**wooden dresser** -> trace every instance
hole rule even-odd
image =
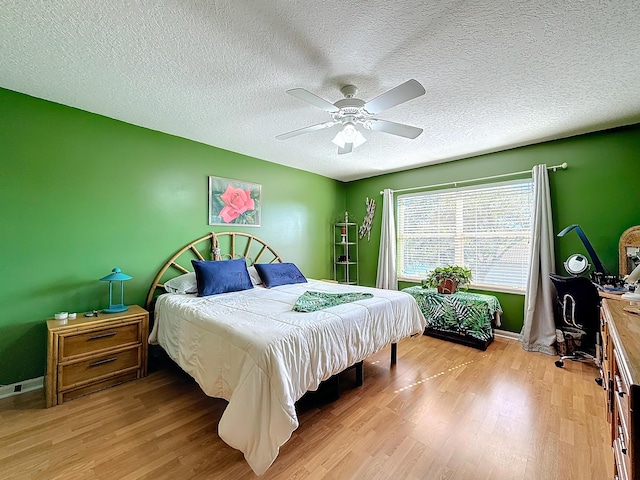
[[[601,317],[603,385],[606,393],[607,416],[611,426],[611,441],[614,458],[614,478],[622,480],[631,479],[640,480],[640,315],[628,312],[623,308],[635,308],[640,310],[640,303],[622,300],[618,297],[612,298],[608,296],[602,299]]]
[[[109,314],[101,313],[96,317],[85,317],[81,314],[74,320],[47,320],[48,338],[47,370],[45,385],[47,407],[121,383],[146,376],[147,372],[147,343],[149,316],[148,312],[137,305],[132,305],[124,312]]]

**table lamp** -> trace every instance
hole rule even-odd
[[[132,277],[122,272],[120,268],[114,268],[110,274],[100,279],[100,280],[109,282],[109,307],[103,310],[104,313],[116,313],[125,311],[129,308],[124,303],[124,281],[132,279]],[[117,282],[119,280],[121,289],[120,302],[122,303],[116,304],[113,303],[113,282]]]
[[[591,259],[594,264],[595,270],[603,275],[609,275],[609,273],[605,267],[600,260],[593,247],[587,238],[586,235],[580,226],[576,224],[572,224],[574,225],[570,225],[557,234],[558,237],[562,237],[571,231],[575,230],[586,249]]]

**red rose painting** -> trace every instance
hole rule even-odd
[[[249,226],[260,226],[260,201],[261,185],[243,182],[211,176],[209,179],[209,225],[224,225],[235,224]]]
[[[255,206],[254,201],[251,197],[251,193],[249,189],[245,190],[238,188],[233,188],[230,183],[221,197],[225,204],[219,214],[225,223],[229,223],[248,210],[254,210]]]

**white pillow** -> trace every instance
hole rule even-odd
[[[196,276],[194,272],[190,272],[179,276],[172,279],[164,283],[164,288],[168,293],[185,294],[198,293]]]
[[[251,280],[251,281],[254,286],[256,285],[260,285],[263,283],[261,278],[256,269],[254,266],[248,266],[247,269],[249,273]]]

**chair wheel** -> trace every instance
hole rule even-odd
[[[564,364],[562,360],[559,360],[555,362],[555,365],[560,368],[561,368],[565,365]]]

